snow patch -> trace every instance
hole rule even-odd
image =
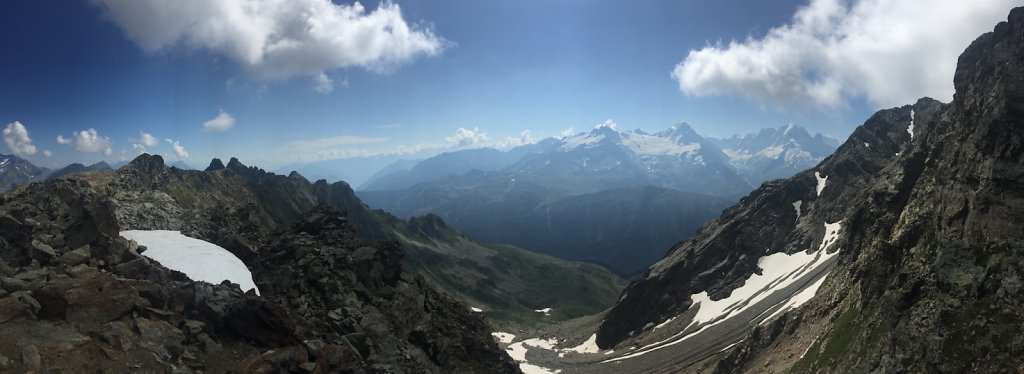
[[[911,140],[913,140],[914,132],[913,134],[914,126],[914,121],[915,113],[913,109],[912,109],[910,114],[911,118],[910,124],[909,125],[906,131],[910,134]]]
[[[524,342],[519,342],[509,345],[506,349],[506,351],[511,358],[516,361],[519,362],[525,361],[525,357],[528,350],[525,346]]]
[[[494,338],[498,339],[499,342],[506,344],[512,343],[515,339],[516,335],[510,333],[500,332],[492,332],[491,334]]]
[[[759,323],[760,325],[764,325],[776,317],[790,310],[795,309],[801,306],[811,299],[816,293],[827,277],[828,272],[813,283],[796,294],[787,301],[782,306]]]
[[[837,239],[839,235],[839,231],[841,228],[841,224],[842,220],[834,223],[824,223],[825,231],[825,235],[820,245],[819,246],[819,250],[825,250],[829,248]]]
[[[534,310],[534,312],[538,313],[542,313],[546,315],[550,315],[550,313],[553,309],[549,307],[546,308]]]
[[[662,328],[670,323],[676,319],[678,317],[672,317],[661,323],[655,326],[654,325],[654,330],[658,330],[658,329]]]
[[[864,145],[866,148],[870,148],[870,144],[866,142],[865,141]]]
[[[470,307],[470,310],[475,313],[479,313],[483,312],[483,310],[479,308],[475,307]]]
[[[817,181],[816,190],[817,196],[820,196],[821,193],[825,187],[828,176],[821,176],[821,174],[817,171],[815,171],[815,176]]]
[[[582,133],[570,137],[563,140],[559,150],[568,151],[581,147],[589,147],[598,143],[606,137],[602,134],[594,135],[592,136],[586,133]]]
[[[802,211],[801,213],[802,200],[798,200],[792,204],[796,212],[796,221],[799,221]]]
[[[532,338],[509,345],[506,349],[506,351],[512,359],[519,363],[520,370],[526,373],[559,373],[561,370],[554,370],[527,363],[526,356],[528,350],[527,346],[549,350],[555,350],[554,347],[559,341],[555,338],[548,339]]]
[[[825,223],[825,235],[817,251],[810,253],[803,251],[792,254],[776,253],[761,257],[758,261],[758,266],[761,270],[761,274],[751,274],[740,287],[732,291],[728,298],[717,300],[711,300],[706,291],[691,295],[691,308],[698,307],[697,311],[689,325],[678,333],[666,339],[640,348],[637,352],[603,361],[607,363],[634,358],[659,349],[679,344],[707,329],[737,315],[776,292],[805,279],[827,265],[832,257],[838,254],[838,250],[831,253],[826,252],[837,240],[842,221],[834,223]],[[806,294],[800,292],[789,297],[801,304],[809,300],[819,284]],[[691,327],[700,327],[692,332]]]
[[[688,155],[695,155],[701,148],[700,143],[694,143],[680,144],[669,138],[637,133],[623,133],[623,145],[637,155],[658,156],[666,155],[671,156],[687,154]]]
[[[186,236],[177,231],[163,230],[129,230],[120,232],[121,237],[131,240],[149,248],[141,254],[158,262],[169,269],[182,272],[192,280],[218,284],[225,280],[239,284],[242,291],[255,290],[256,294],[260,294],[252,278],[251,273],[244,263],[230,252],[212,243]]]
[[[589,353],[597,353],[601,350],[596,343],[596,334],[592,334],[586,341],[582,343],[578,346],[571,348],[565,349],[565,351],[575,352],[584,354]]]

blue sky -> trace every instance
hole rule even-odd
[[[328,158],[420,151],[421,155],[463,147],[491,145],[555,136],[568,128],[583,132],[611,118],[622,128],[664,129],[676,122],[688,122],[705,135],[722,136],[793,123],[842,139],[878,108],[904,104],[924,95],[949,100],[954,59],[979,32],[989,30],[1021,1],[961,2],[901,2],[817,0],[789,1],[654,1],[641,3],[616,1],[401,1],[364,4],[364,9],[325,0],[298,0],[274,6],[262,0],[218,1],[184,0],[176,10],[151,0],[10,0],[0,6],[0,125],[7,124],[4,153],[16,153],[42,166],[132,158],[143,149],[202,167],[213,157],[232,157],[267,168]]]

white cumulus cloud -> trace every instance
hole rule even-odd
[[[81,152],[94,153],[101,153],[108,156],[112,154],[112,142],[109,137],[100,135],[93,127],[86,130],[75,132],[71,135],[74,142],[75,149]],[[68,143],[61,143],[61,137],[58,135],[58,143],[66,144]]]
[[[151,134],[144,132],[140,133],[139,143],[144,146],[149,147],[155,146],[159,143],[158,139]]]
[[[164,140],[169,143],[172,147],[175,154],[180,160],[188,159],[189,155],[185,148],[181,145],[180,141],[169,139]]]
[[[799,9],[789,24],[771,29],[762,37],[711,45],[690,52],[671,74],[682,92],[693,96],[736,95],[762,102],[781,105],[807,103],[827,108],[844,107],[852,98],[864,98],[880,108],[910,103],[925,95],[949,102],[953,93],[952,79],[958,55],[979,35],[992,29],[997,22],[1004,20],[1012,6],[1024,4],[1022,0],[965,1],[957,0],[811,0],[810,4]]]
[[[204,131],[211,132],[224,132],[232,128],[235,123],[234,117],[222,110],[220,110],[217,116],[203,123],[202,127]]]
[[[52,152],[49,150],[43,150],[43,152],[42,152],[45,157],[50,157],[52,156]]]
[[[562,138],[566,138],[571,136],[575,134],[575,129],[574,127],[570,127],[568,128],[563,130],[559,133],[559,137]]]
[[[524,145],[536,143],[538,141],[532,135],[531,131],[527,129],[522,131],[518,137],[506,137],[506,140],[497,144],[496,147],[500,149],[507,149],[516,147]]]
[[[15,155],[24,157],[35,154],[37,150],[33,144],[26,127],[18,121],[7,124],[3,132],[4,141],[9,150]]]
[[[144,132],[140,132],[140,135],[138,139],[132,139],[133,142],[132,147],[133,150],[136,155],[140,155],[147,152],[149,147],[153,147],[160,143],[156,137],[149,133]],[[127,150],[122,150],[120,153],[122,158],[127,157]]]
[[[369,11],[360,3],[336,4],[329,0],[229,0],[221,1],[199,0],[91,0],[102,9],[104,17],[118,26],[126,36],[146,52],[157,52],[173,46],[201,49],[225,56],[241,64],[262,79],[283,79],[295,76],[312,76],[327,70],[360,67],[375,71],[384,71],[397,67],[418,57],[435,55],[441,52],[448,43],[425,26],[411,24],[404,19],[399,6],[388,1]]]
[[[70,145],[72,142],[72,140],[68,138],[63,137],[62,135],[58,135],[56,138],[56,142],[61,145]]]
[[[450,147],[455,148],[476,145],[486,142],[489,138],[485,132],[481,131],[478,127],[471,130],[460,127],[456,131],[454,135],[444,138]]]

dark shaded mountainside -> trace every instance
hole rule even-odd
[[[790,179],[766,183],[673,250],[623,293],[621,301],[604,317],[595,340],[603,348],[641,347],[617,363],[636,371],[696,371],[701,368],[722,372],[758,371],[829,372],[1009,372],[1024,370],[1024,150],[1024,8],[1017,8],[991,32],[980,36],[960,57],[954,78],[955,96],[949,105],[925,98],[912,105],[880,111],[867,120],[835,153],[817,166]],[[814,259],[791,274],[763,286],[758,283],[790,265],[798,258]],[[720,305],[720,300],[741,300],[742,304]],[[771,263],[768,259],[789,259],[787,263]]]
[[[0,209],[0,356],[4,371],[23,372],[34,371],[79,372],[83,370],[158,372],[438,372],[516,372],[515,367],[492,341],[487,324],[464,305],[434,290],[422,279],[402,271],[402,252],[397,242],[362,245],[353,232],[352,218],[327,205],[305,207],[301,195],[289,201],[260,200],[259,193],[284,192],[297,178],[265,180],[239,174],[260,171],[240,168],[205,173],[166,168],[161,157],[143,155],[121,170],[88,173],[34,184],[5,194]],[[138,254],[142,248],[118,235],[121,229],[180,229],[231,249],[248,264],[263,296],[241,292],[238,285],[194,282]]]

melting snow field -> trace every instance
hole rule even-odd
[[[801,212],[802,200],[798,200],[792,204],[796,212],[796,221],[800,221],[799,220],[801,216]]]
[[[492,332],[491,335],[496,338],[500,342],[506,344],[512,343],[515,339],[516,335],[510,333],[500,332]]]
[[[157,261],[167,268],[181,272],[196,281],[203,281],[213,284],[218,284],[225,280],[239,284],[243,291],[254,289],[258,296],[259,290],[255,285],[250,272],[243,262],[227,250],[208,242],[183,235],[179,231],[157,230],[130,230],[121,232],[120,235],[147,247],[142,255]]]
[[[803,251],[792,254],[776,253],[761,257],[758,261],[758,267],[762,270],[760,274],[752,274],[747,278],[742,286],[732,291],[729,297],[719,300],[711,300],[706,291],[691,295],[692,304],[691,308],[698,307],[697,311],[689,325],[678,333],[664,340],[642,347],[634,353],[610,359],[603,362],[613,362],[637,357],[653,351],[681,343],[709,328],[733,317],[768,297],[774,292],[785,288],[801,280],[806,280],[806,275],[813,274],[823,266],[829,264],[828,260],[838,254],[838,250],[831,253],[826,252],[838,238],[841,222],[831,223],[825,222],[825,235],[817,251],[810,253]],[[811,299],[826,276],[821,276],[819,280],[787,299],[783,307],[795,308]],[[697,330],[684,335],[691,327],[700,327]]]
[[[568,351],[586,354],[587,353],[598,353],[600,350],[596,342],[596,334],[592,334],[590,338],[576,347],[566,349],[563,351]]]
[[[828,176],[821,176],[819,172],[815,170],[815,176],[817,180],[817,184],[816,189],[817,196],[820,196],[821,193],[825,187]]]

